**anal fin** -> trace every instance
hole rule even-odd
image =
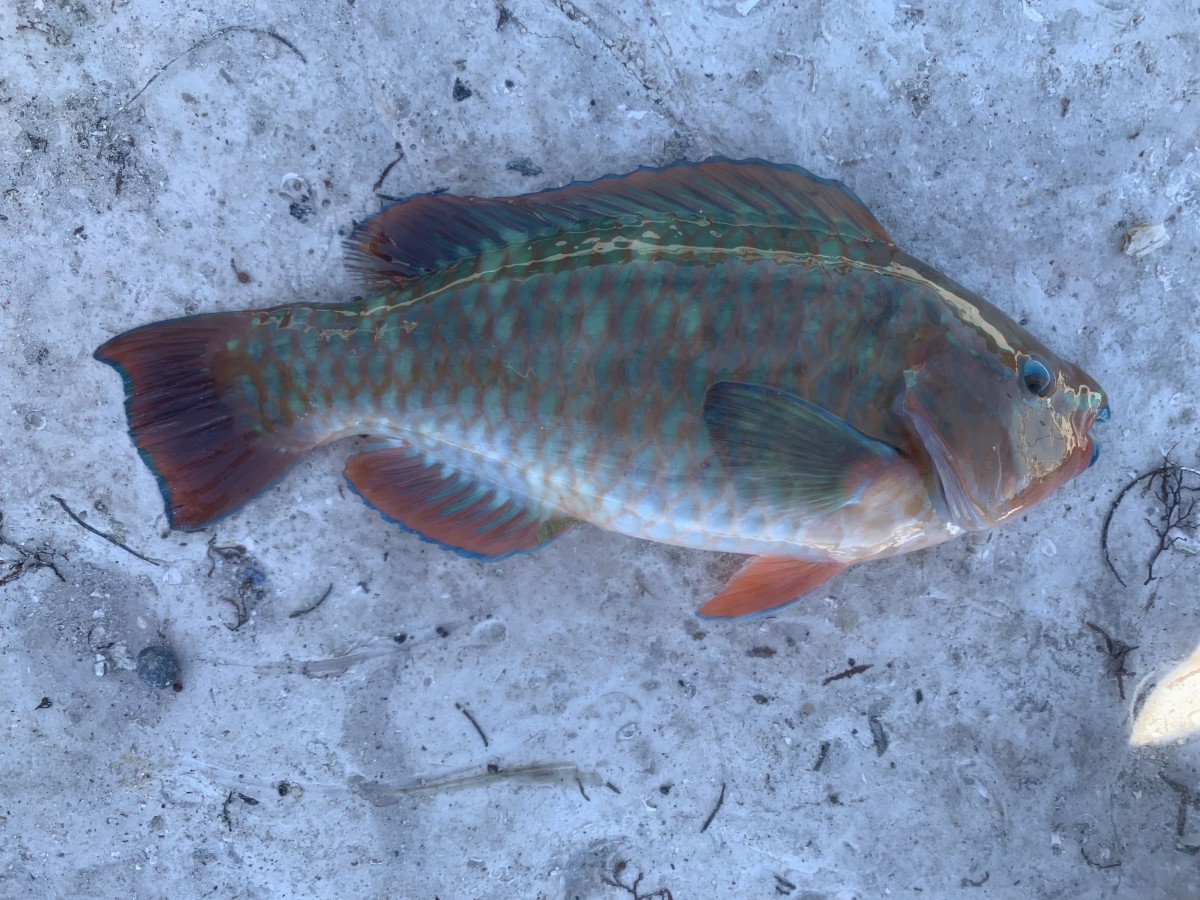
[[[740,618],[766,614],[780,609],[833,578],[847,568],[846,564],[830,562],[812,562],[783,557],[758,556],[751,559],[737,572],[716,596],[697,611],[697,615],[708,618]]]
[[[502,497],[495,488],[430,460],[424,453],[405,444],[383,439],[348,458],[344,472],[354,490],[388,519],[430,541],[469,557],[495,560],[516,553],[534,551],[579,523],[575,518],[542,514],[515,500]]]

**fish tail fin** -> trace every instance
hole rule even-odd
[[[265,408],[280,408],[277,385],[275,397],[265,396],[270,389],[246,349],[257,313],[242,312],[202,315],[150,324],[118,335],[95,350],[95,358],[115,368],[123,377],[130,434],[141,456],[156,477],[165,502],[169,523],[178,530],[197,530],[229,514],[272,485],[317,442],[296,440],[286,421],[269,419]]]

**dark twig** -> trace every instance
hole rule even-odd
[[[854,676],[863,673],[872,667],[872,664],[858,664],[850,667],[834,675],[829,676],[822,680],[822,686],[825,686],[833,682]]]
[[[1109,531],[1114,514],[1127,493],[1138,483],[1151,473],[1146,473],[1125,485],[1117,495],[1106,514],[1101,533],[1102,555],[1108,567],[1121,586],[1126,587],[1126,583],[1117,570],[1110,556],[1108,542]]]
[[[1169,786],[1179,794],[1179,806],[1176,821],[1176,837],[1182,837],[1185,833],[1187,821],[1188,808],[1192,801],[1192,792],[1187,786],[1175,780],[1160,772],[1160,778]]]
[[[387,177],[395,165],[404,159],[404,155],[402,151],[398,156],[387,164],[384,168],[373,186],[373,191],[379,191]]]
[[[331,582],[323,594],[315,602],[308,606],[294,611],[289,614],[289,618],[296,618],[305,615],[314,611],[323,604],[330,595],[334,586]]]
[[[709,828],[718,812],[722,806],[725,797],[726,787],[726,783],[722,782],[719,796],[713,809],[704,822],[699,833],[704,833]]]
[[[150,558],[132,549],[113,536],[97,529],[87,523],[71,510],[64,499],[56,495],[50,495],[61,506],[71,519],[86,530],[98,536],[112,544],[124,550],[139,559],[150,564],[157,566],[162,565],[161,561]]]
[[[291,42],[272,30],[240,25],[229,25],[218,29],[205,37],[174,57],[158,69],[136,94],[123,104],[122,109],[126,109],[134,103],[151,85],[159,77],[178,61],[194,51],[202,48],[231,33],[242,32],[269,37],[281,43],[299,57],[302,62],[306,64],[307,60],[304,54]]]
[[[454,707],[463,714],[471,724],[477,732],[481,739],[485,748],[489,746],[489,740],[481,727],[469,710],[463,704],[456,702]]]
[[[1105,650],[1107,657],[1107,674],[1117,681],[1120,699],[1125,701],[1124,679],[1133,676],[1136,672],[1128,671],[1125,666],[1128,655],[1138,647],[1111,637],[1106,630],[1092,622],[1086,622],[1087,627],[1102,637],[1105,643]]]
[[[1098,869],[1106,869],[1118,867],[1123,864],[1119,859],[1111,862],[1099,863],[1091,859],[1088,854],[1085,846],[1081,844],[1080,848],[1081,854],[1087,864]]]
[[[236,796],[235,792],[231,790],[228,793],[222,807],[222,819],[224,823],[229,831],[233,831],[233,825],[232,818],[230,814],[230,807]]]
[[[232,624],[228,622],[224,622],[225,626],[232,631],[236,631],[245,624],[249,619],[249,608],[245,598],[240,592],[237,597],[222,597],[221,599],[232,607],[234,611],[234,620]]]

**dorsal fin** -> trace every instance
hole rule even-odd
[[[358,228],[348,242],[352,268],[363,275],[371,286],[385,288],[435,271],[460,259],[593,223],[623,218],[707,220],[717,225],[794,229],[822,234],[850,243],[892,242],[887,233],[850,190],[837,181],[819,178],[801,167],[752,160],[738,161],[714,157],[701,163],[682,162],[663,168],[641,168],[632,173],[509,198],[462,197],[445,193],[413,195],[389,207]]]

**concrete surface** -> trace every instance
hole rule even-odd
[[[957,4],[679,0],[390,3],[368,0],[221,4],[20,0],[0,10],[0,510],[0,696],[0,896],[542,898],[1194,897],[1200,894],[1200,740],[1135,751],[1127,743],[1134,687],[1199,642],[1198,561],[1178,547],[1160,560],[1159,579],[1142,586],[1155,499],[1135,489],[1118,514],[1111,548],[1126,589],[1103,566],[1100,522],[1121,487],[1171,449],[1178,462],[1197,467],[1200,235],[1200,10],[1193,1],[1039,0]],[[850,572],[818,597],[767,620],[721,625],[691,615],[739,562],[579,529],[541,553],[488,566],[445,554],[389,527],[341,486],[342,446],[319,451],[267,496],[206,534],[168,533],[157,488],[126,437],[118,378],[89,354],[112,333],[167,316],[351,294],[340,239],[387,196],[434,189],[499,195],[708,154],[770,157],[846,180],[906,248],[1007,308],[1111,391],[1114,415],[1098,466],[1011,528]],[[179,653],[181,690],[151,688],[133,671],[139,651],[160,642]],[[1122,700],[1101,638],[1089,621],[1131,646]],[[155,561],[141,560],[76,524],[66,510]],[[1162,225],[1171,240],[1145,232],[1123,253],[1127,230]],[[869,670],[825,684],[853,664]]]

